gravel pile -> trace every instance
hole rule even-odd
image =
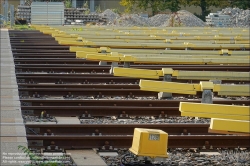
[[[166,24],[170,18],[170,15],[168,14],[158,14],[149,18],[150,22],[150,26],[156,26],[154,27],[162,26],[166,26]]]
[[[149,26],[150,24],[149,20],[146,18],[138,16],[140,15],[135,14],[131,14],[129,15],[125,15],[116,20],[115,20],[114,24],[116,25],[127,26]]]
[[[107,9],[102,13],[100,15],[107,18],[108,22],[108,24],[112,24],[114,21],[115,20],[119,18],[120,18],[119,14],[115,13],[111,10],[109,9]]]
[[[120,16],[109,9],[106,9],[102,14],[102,15],[106,15],[109,21],[108,20],[108,25],[115,26],[137,26],[156,27],[171,26],[170,20],[174,19],[175,24],[179,25],[179,20],[181,21],[180,26],[184,26],[195,27],[199,26],[201,27],[205,26],[205,23],[200,19],[191,13],[187,11],[183,10],[178,11],[178,16],[174,16],[170,14],[158,14],[154,16],[149,18],[141,17],[140,15],[136,14],[130,14],[124,15],[120,17]]]
[[[219,154],[220,155],[210,155],[198,153],[193,150],[195,149],[184,149],[181,148],[177,149],[171,149],[167,152],[169,157],[161,164],[161,166],[204,166],[202,165],[209,166],[249,166],[250,164],[250,152],[244,149],[245,150],[239,150],[241,149],[235,150],[218,150]],[[123,156],[129,152],[124,149],[119,149],[118,152],[118,156],[102,156],[102,159],[106,162],[108,166],[123,166],[120,161]],[[131,160],[131,162],[135,162],[137,161]],[[159,164],[160,165],[160,163],[155,162],[155,164]]]
[[[178,11],[178,17],[175,16],[176,23],[177,21],[178,23],[178,18],[179,16],[180,20],[182,26],[191,27],[204,27],[206,25],[205,22],[204,22],[199,18],[197,17],[193,14],[185,10],[182,10]]]
[[[231,17],[230,22],[231,20],[231,26],[234,27],[250,27],[250,10],[245,10],[237,8],[224,8],[226,9],[222,9],[221,14],[223,14],[230,15]]]
[[[153,117],[130,117],[133,119],[117,119],[117,118],[113,116],[113,117],[100,118],[96,118],[89,120],[80,120],[82,124],[152,124],[177,123],[210,123],[210,119],[202,118],[200,118],[196,119],[192,117],[172,117],[170,116],[163,119],[156,119]]]
[[[172,26],[172,25],[174,21],[174,25],[178,26],[193,27],[202,27],[206,26],[205,22],[204,22],[193,14],[185,10],[181,10],[176,13],[178,13],[177,15],[165,14],[158,14],[149,18],[144,18],[137,14],[129,14],[121,16],[120,16],[109,9],[107,9],[100,15],[105,16],[106,16],[108,20],[108,24],[106,25],[117,26],[134,26],[155,27],[165,27]],[[250,10],[244,10],[237,8],[225,8],[219,13],[229,15],[231,16],[231,26],[234,27],[249,27],[250,25]],[[179,24],[180,21],[180,26]]]

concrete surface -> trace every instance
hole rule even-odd
[[[16,166],[23,165],[30,161],[25,158],[25,154],[20,150],[18,148],[19,145],[25,146],[27,147],[26,133],[22,118],[21,113],[20,103],[18,93],[18,88],[15,75],[15,67],[12,54],[9,37],[8,30],[4,29],[1,29],[1,35],[0,33],[1,41],[1,54],[0,58],[1,62],[1,90],[0,88],[1,96],[0,94],[1,109],[0,113],[1,117],[0,125],[1,131],[0,129],[1,138],[0,136],[1,142],[1,166],[9,165]]]
[[[101,157],[92,150],[66,150],[66,153],[70,154],[75,163],[80,166],[107,166],[107,164],[103,161]]]
[[[55,117],[58,123],[56,124],[80,124],[80,119],[79,121],[78,117]]]
[[[222,155],[218,152],[200,152],[200,154],[211,155]]]
[[[98,154],[101,156],[112,156],[113,157],[118,156],[118,153],[116,152],[99,152]]]

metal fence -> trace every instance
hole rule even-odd
[[[10,5],[10,23],[11,27],[15,24],[15,20],[14,9],[14,5]]]
[[[63,25],[64,23],[64,3],[62,2],[32,2],[31,7],[31,23],[34,24],[53,25]]]
[[[1,9],[3,12],[3,16],[1,16],[0,25],[1,27],[7,25],[9,22],[11,27],[15,24],[14,7],[15,6],[10,4],[9,5],[8,0],[5,0],[5,1],[1,3],[1,5],[2,9]]]
[[[3,14],[5,18],[5,21],[8,21],[9,20],[8,17],[9,6],[8,1],[6,1],[2,4],[3,10]]]

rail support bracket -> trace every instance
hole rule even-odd
[[[172,93],[160,92],[158,94],[158,99],[166,99],[169,98],[167,99],[172,98]],[[165,74],[163,80],[164,81],[168,82],[172,82],[172,75],[170,74]]]
[[[160,116],[159,114],[158,118],[163,118],[161,119],[167,118],[167,113],[166,115],[164,111],[161,111]]]
[[[113,150],[113,148],[109,143],[108,141],[105,141],[104,147],[103,145],[101,149],[104,150]]]
[[[113,69],[114,67],[118,67],[118,62],[112,62],[111,64],[111,68],[109,73],[112,74],[113,74]]]
[[[213,82],[213,84],[222,84],[222,80],[209,80],[209,82]]]
[[[130,62],[124,62],[124,66],[122,67],[126,68],[130,68]]]
[[[81,115],[80,119],[92,119],[94,117],[90,116],[92,115],[87,112],[89,111],[85,111],[84,114]]]
[[[118,119],[130,119],[129,115],[125,113],[127,112],[123,111],[122,112],[118,117]]]
[[[102,136],[102,132],[101,134],[97,128],[94,132],[93,134],[92,132],[92,136],[98,136],[96,135],[101,136]]]
[[[202,98],[201,103],[204,103],[213,104],[212,95],[213,97],[212,92],[209,88],[209,90],[203,90],[202,94]]]
[[[202,92],[202,98],[201,103],[213,104],[213,102],[212,98],[213,96],[212,91],[214,84],[213,86],[213,82],[205,82],[201,81],[200,83]]]
[[[99,61],[99,65],[102,66],[107,65],[107,62],[105,61]]]

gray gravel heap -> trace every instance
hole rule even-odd
[[[250,11],[249,9],[245,10],[237,8],[224,8],[226,9],[222,9],[222,11],[220,13],[228,15],[232,16],[231,17],[230,22],[231,20],[231,26],[234,27],[250,27]]]
[[[199,18],[197,17],[193,14],[185,10],[181,10],[179,11],[178,12],[178,17],[179,17],[181,21],[181,25],[187,27],[204,27],[206,25],[205,22],[204,22]],[[177,19],[176,16],[175,19]]]
[[[150,24],[150,26],[156,26],[154,27],[162,26],[166,26],[165,23],[166,25],[166,21],[167,23],[170,17],[170,15],[168,14],[158,14],[149,18]]]
[[[114,21],[115,20],[119,18],[120,17],[119,14],[115,13],[111,10],[109,9],[107,9],[102,13],[100,15],[107,18],[108,22],[108,24],[112,24]]]
[[[197,27],[198,26],[202,27],[206,24],[200,19],[191,13],[187,11],[183,10],[178,11],[178,16],[176,16],[169,14],[158,14],[154,16],[147,18],[139,16],[141,15],[135,14],[125,14],[120,17],[120,16],[109,9],[107,9],[100,15],[104,16],[105,14],[108,19],[108,25],[115,26],[128,26],[126,27],[132,26],[136,26],[155,27],[160,27],[171,26],[170,19],[171,18],[173,17],[175,23],[179,22],[180,19],[181,23],[180,27],[181,26]]]
[[[150,26],[150,22],[148,18],[146,18],[142,17],[137,14],[130,14],[128,15],[124,15],[115,21],[114,24],[120,26],[118,25],[123,26]]]

